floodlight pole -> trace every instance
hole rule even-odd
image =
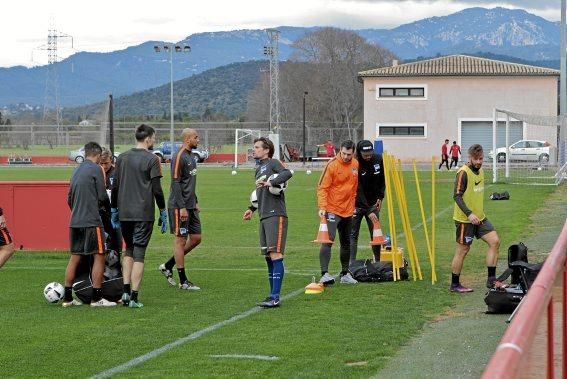
[[[567,11],[566,0],[561,0],[561,6],[560,45],[560,115],[565,115],[567,112],[567,84],[566,80],[567,68],[567,58],[566,54],[567,42]]]
[[[161,52],[162,47],[165,52],[169,52],[170,74],[170,142],[171,150],[170,148],[171,159],[173,158],[174,150],[174,111],[173,88],[173,53],[186,52],[190,52],[192,48],[188,45],[184,44],[180,45],[168,44],[164,44],[163,47],[156,45],[154,47],[154,51],[157,53]]]

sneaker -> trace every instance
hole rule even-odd
[[[117,303],[115,302],[109,301],[103,298],[101,298],[101,299],[95,302],[91,302],[90,305],[92,307],[113,307],[117,305]]]
[[[128,307],[129,306],[131,308],[142,308],[143,306],[143,304],[142,303],[131,300],[130,299]]]
[[[328,273],[328,272],[321,276],[319,283],[320,283],[326,286],[329,285],[334,284],[335,282],[335,278],[332,276]]]
[[[279,298],[277,299],[272,299],[271,297],[269,298],[268,298],[264,301],[260,303],[259,304],[260,307],[265,308],[273,308],[278,307],[280,306],[280,302]]]
[[[196,291],[200,290],[201,288],[196,285],[188,280],[184,282],[179,284],[179,289],[183,290]]]
[[[450,287],[450,291],[452,292],[461,293],[466,293],[473,292],[473,289],[462,286],[461,284],[455,285],[452,284]]]
[[[165,264],[161,264],[159,267],[159,271],[166,277],[167,281],[171,286],[175,286],[176,284],[175,280],[173,278],[173,272],[165,267]]]
[[[486,283],[486,287],[490,289],[490,288],[494,288],[497,281],[496,278],[497,277],[491,276],[489,278],[488,276]]]
[[[77,306],[83,305],[83,303],[81,301],[74,299],[71,301],[63,301],[62,303],[62,307],[66,307]]]
[[[359,282],[353,278],[350,273],[348,273],[346,274],[341,276],[340,281],[341,284],[356,284]]]
[[[123,306],[129,306],[130,298],[130,294],[126,293],[123,293],[122,297],[120,301],[121,302]]]
[[[271,296],[266,297],[264,300],[263,300],[259,302],[256,303],[256,305],[261,307],[262,305],[263,304],[268,302],[272,300]]]

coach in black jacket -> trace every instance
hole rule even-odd
[[[385,181],[383,167],[383,159],[381,155],[374,152],[372,142],[368,140],[362,140],[357,145],[356,150],[357,158],[359,162],[358,181],[358,186],[350,242],[351,247],[350,258],[350,262],[356,260],[359,231],[363,216],[367,223],[371,238],[372,240],[373,222],[378,220],[385,189]],[[375,261],[380,261],[380,245],[372,246]]]

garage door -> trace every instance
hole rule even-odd
[[[467,155],[467,151],[470,146],[477,143],[484,147],[485,154],[485,158],[488,159],[488,152],[492,150],[492,121],[461,121],[461,150],[463,153],[463,159],[466,159]],[[523,139],[523,124],[519,121],[510,121],[509,126],[509,141],[510,145],[522,139]],[[506,138],[505,131],[506,122],[502,121],[497,124],[497,147],[505,147]]]

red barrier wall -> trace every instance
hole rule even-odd
[[[0,206],[4,209],[7,225],[14,241],[15,249],[36,250],[62,250],[67,251],[69,247],[69,230],[70,212],[67,202],[69,183],[60,181],[54,182],[0,182]]]
[[[230,162],[234,162],[234,153],[211,153],[206,161],[205,159],[205,163],[218,162],[224,162],[228,161]],[[238,163],[242,163],[246,162],[246,154],[244,153],[240,153],[242,154],[238,154]]]

